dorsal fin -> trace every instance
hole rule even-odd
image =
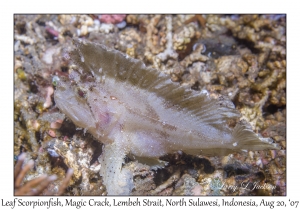
[[[142,61],[131,58],[117,50],[109,49],[103,45],[77,39],[74,42],[77,48],[71,52],[70,56],[75,63],[86,73],[92,73],[101,76],[110,77],[120,82],[125,82],[129,84],[134,88],[144,89],[145,90],[155,94],[166,102],[166,107],[185,111],[195,118],[195,123],[205,123],[216,127],[219,129],[227,129],[222,123],[225,123],[228,119],[240,117],[239,112],[234,107],[233,102],[221,97],[219,100],[211,99],[205,91],[195,91],[181,86],[177,83],[172,82],[169,77],[163,73],[151,68],[146,67]]]

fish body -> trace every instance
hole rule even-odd
[[[190,154],[225,154],[232,151],[247,150],[279,149],[270,139],[258,137],[246,123],[241,122],[236,124],[234,128],[229,128],[228,121],[240,118],[240,113],[235,108],[232,102],[222,97],[215,99],[210,98],[206,91],[193,91],[172,82],[168,76],[154,69],[148,68],[140,61],[129,57],[118,51],[106,47],[102,45],[80,40],[75,40],[76,49],[69,54],[71,58],[77,67],[70,72],[69,78],[63,78],[59,81],[54,97],[58,108],[64,113],[78,126],[84,128],[105,145],[103,154],[100,159],[103,166],[100,173],[104,178],[106,185],[114,184],[109,191],[109,194],[129,194],[133,186],[130,172],[122,170],[123,157],[128,154],[150,158],[156,158],[171,152],[180,150]],[[103,164],[114,164],[112,171],[118,171],[117,175],[111,175]],[[115,186],[114,181],[118,179],[120,183]],[[115,161],[107,161],[111,157]]]

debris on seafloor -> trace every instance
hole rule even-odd
[[[118,50],[133,58],[144,61],[147,67],[154,67],[158,70],[171,75],[172,81],[178,82],[187,90],[191,88],[200,92],[205,89],[212,98],[218,98],[220,94],[230,99],[242,114],[242,119],[250,123],[252,129],[266,138],[272,138],[283,150],[255,151],[233,153],[223,156],[188,155],[180,151],[160,157],[159,161],[147,160],[128,154],[123,161],[124,175],[133,174],[132,195],[285,195],[286,171],[286,57],[285,15],[146,15],[130,14],[120,18],[120,23],[100,21],[98,15],[15,15],[15,87],[14,120],[15,132],[14,153],[16,157],[22,152],[26,152],[29,159],[35,160],[35,168],[24,176],[24,184],[43,174],[55,174],[61,181],[68,168],[73,168],[74,173],[64,195],[107,195],[107,190],[103,179],[99,174],[101,163],[100,155],[109,156],[110,152],[102,152],[102,144],[82,127],[74,124],[71,119],[60,112],[51,92],[56,89],[60,81],[64,82],[77,70],[64,53],[73,50],[72,39],[77,37],[105,45],[109,48]],[[239,186],[244,182],[255,182],[262,186],[269,184],[274,187],[261,190],[220,188],[219,183],[229,186]],[[88,91],[78,88],[78,94],[85,98],[89,96]],[[58,188],[60,182],[54,181],[51,187]],[[228,125],[232,128],[237,122],[232,120]],[[113,94],[112,99],[120,99]],[[81,79],[89,81],[90,77]]]
[[[15,166],[14,173],[14,195],[17,196],[21,196],[25,195],[29,196],[36,195],[62,195],[67,187],[73,173],[73,169],[69,169],[65,175],[64,179],[59,181],[59,188],[56,188],[51,185],[52,181],[53,182],[57,179],[56,175],[49,176],[45,175],[42,175],[33,179],[29,181],[24,184],[22,183],[25,176],[28,171],[34,167],[34,162],[33,160],[29,160],[22,168],[22,166],[26,157],[26,153],[22,153],[18,158],[18,160]]]

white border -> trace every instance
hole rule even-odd
[[[300,173],[299,166],[299,139],[298,134],[299,127],[298,123],[300,105],[298,101],[300,86],[295,84],[299,83],[299,64],[296,63],[299,59],[299,17],[296,2],[275,0],[229,1],[222,0],[214,1],[192,1],[188,0],[180,1],[163,1],[159,0],[141,1],[116,0],[112,1],[63,1],[59,0],[45,1],[20,1],[1,2],[0,11],[1,9],[1,23],[0,42],[1,64],[0,68],[1,76],[0,89],[1,103],[0,110],[1,122],[0,127],[2,135],[0,139],[1,143],[0,150],[1,169],[0,187],[0,206],[2,200],[12,200],[13,188],[13,157],[12,153],[13,141],[13,14],[18,13],[128,13],[216,13],[287,13],[287,97],[288,101],[287,106],[287,170],[287,197],[275,197],[255,198],[251,197],[254,200],[285,200],[287,203],[289,199],[296,200],[300,186],[298,178]],[[30,200],[34,199],[29,197],[21,198]],[[238,199],[251,199],[247,197],[237,198]],[[47,199],[47,197],[43,197],[40,199]],[[84,197],[84,199],[89,199],[89,197]],[[225,199],[231,199],[229,196]],[[129,209],[130,207],[121,207]],[[211,197],[210,200],[216,199]],[[119,197],[115,199],[123,199]]]

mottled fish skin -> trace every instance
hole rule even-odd
[[[123,156],[130,153],[137,156],[146,157],[158,157],[174,151],[180,150],[192,154],[216,154],[221,155],[232,151],[249,150],[278,149],[278,145],[273,143],[271,139],[260,138],[244,123],[239,123],[232,129],[227,126],[229,120],[240,118],[240,113],[236,110],[232,102],[222,97],[217,100],[211,99],[206,91],[197,92],[172,82],[168,76],[154,69],[147,68],[141,61],[131,58],[118,51],[109,49],[102,45],[80,40],[74,40],[76,47],[69,55],[78,68],[70,72],[69,79],[61,78],[54,95],[55,101],[59,109],[69,117],[76,125],[85,129],[106,145],[121,145]],[[114,194],[122,194],[122,189],[118,191],[110,191]]]

